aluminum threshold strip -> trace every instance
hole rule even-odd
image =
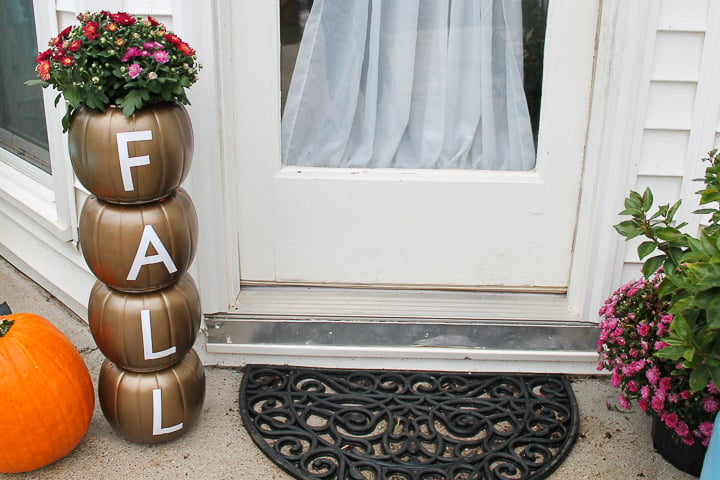
[[[253,346],[262,345],[315,347],[319,349],[354,348],[407,349],[457,349],[536,352],[595,352],[597,343],[597,326],[592,322],[504,321],[428,320],[385,318],[359,318],[230,314],[206,315],[208,350],[225,351],[229,345],[242,345]]]

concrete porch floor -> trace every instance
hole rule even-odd
[[[0,474],[0,480],[91,479],[115,480],[120,479],[169,479],[188,478],[210,480],[283,480],[292,478],[277,467],[261,453],[244,430],[238,409],[238,395],[242,370],[206,366],[207,390],[203,412],[197,424],[184,436],[172,442],[151,446],[134,444],[121,439],[106,422],[97,403],[88,433],[82,442],[71,454],[55,463],[37,471],[20,474]],[[577,398],[581,415],[580,436],[569,457],[550,478],[554,480],[633,480],[682,480],[695,478],[675,469],[654,452],[650,438],[650,418],[639,411],[619,412],[614,408],[617,391],[611,387],[606,377],[573,378],[573,388]],[[56,324],[70,339],[82,354],[95,382],[104,356],[96,347],[86,324],[45,291],[0,257],[0,303],[5,300],[14,312],[31,312],[39,314]],[[195,349],[205,348],[199,342]]]

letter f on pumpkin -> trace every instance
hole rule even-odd
[[[128,142],[152,140],[152,130],[143,130],[145,131],[121,132],[116,134],[121,174],[123,185],[125,191],[134,191],[134,186],[131,173],[131,167],[143,166],[151,164],[149,155],[134,157],[129,156]]]
[[[164,245],[151,225],[145,225],[138,249],[127,278],[128,282],[136,280],[139,274],[140,270],[143,266],[158,263],[163,263],[167,269],[169,273],[175,273],[177,268]],[[149,245],[152,245],[157,253],[154,255],[147,255]]]

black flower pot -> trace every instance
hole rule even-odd
[[[684,443],[678,443],[673,435],[673,431],[669,428],[657,417],[653,417],[651,433],[654,448],[665,460],[678,469],[684,472],[698,477],[700,476],[705,455],[707,448],[702,445],[699,441],[692,445],[688,445]]]

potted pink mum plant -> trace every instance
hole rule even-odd
[[[705,188],[699,191],[702,209],[693,212],[707,216],[707,223],[695,237],[681,231],[685,224],[675,225],[674,218],[680,206],[679,201],[672,205],[662,205],[653,212],[653,194],[648,188],[642,195],[631,191],[620,214],[629,218],[614,227],[626,239],[645,237],[638,247],[644,278],[632,281],[616,290],[600,309],[599,370],[610,370],[612,386],[620,389],[619,405],[628,410],[635,402],[641,410],[653,417],[653,436],[655,447],[667,460],[686,472],[699,475],[705,450],[713,430],[713,422],[720,408],[720,269],[720,154],[713,150],[705,161],[709,162],[704,178]],[[661,436],[668,433],[668,441]]]

